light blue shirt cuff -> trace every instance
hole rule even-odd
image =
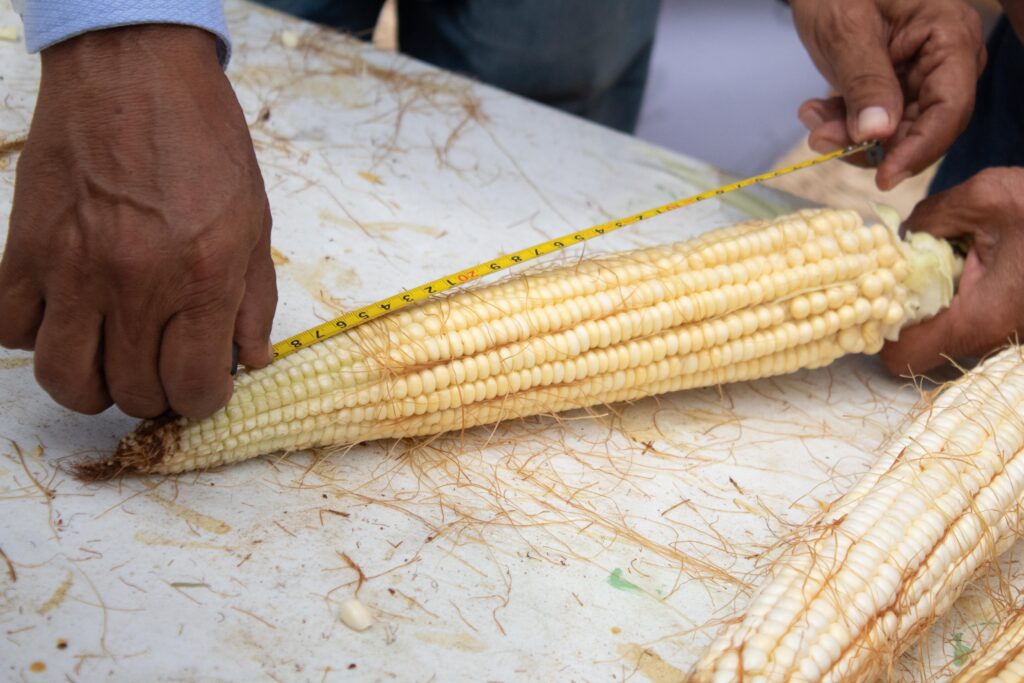
[[[15,9],[21,13],[24,24],[27,50],[34,53],[59,42],[90,31],[130,25],[165,23],[195,26],[209,31],[218,37],[218,56],[225,66],[230,56],[230,41],[223,10],[220,0],[14,0]]]

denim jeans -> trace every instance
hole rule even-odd
[[[624,131],[633,131],[643,98],[660,0],[398,0],[400,50],[405,53],[439,67],[468,75],[495,86]],[[366,38],[370,36],[384,0],[258,0],[262,4]]]
[[[940,167],[930,189],[932,193],[940,192],[965,181],[985,168],[1001,166],[1024,166],[1024,45],[1004,17],[991,35],[988,43],[989,61],[978,84],[976,108],[968,127],[952,146]]]

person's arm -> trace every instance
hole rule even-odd
[[[820,152],[875,138],[885,140],[886,158],[877,173],[877,185],[884,190],[891,189],[908,177],[922,171],[941,157],[967,124],[973,111],[976,83],[986,60],[980,17],[964,0],[791,0],[797,30],[816,65],[840,94],[840,98],[808,100],[800,110],[800,118],[811,131],[810,144]]]
[[[241,362],[258,367],[270,362],[269,334],[277,297],[270,243],[271,218],[262,179],[242,111],[218,59],[217,38],[208,31],[187,26],[148,24],[88,32],[42,50],[42,80],[28,139],[19,160],[7,242],[0,265],[0,346],[34,350],[37,381],[63,406],[93,414],[115,403],[131,416],[154,417],[169,409],[186,416],[204,416],[225,405],[232,391],[232,341],[239,345]]]
[[[945,362],[946,358],[978,357],[1005,344],[1024,329],[1024,173],[1024,167],[988,168],[961,185],[923,200],[904,224],[911,231],[925,231],[944,238],[969,238],[971,245],[957,291],[949,308],[932,319],[903,331],[898,342],[887,344],[881,356],[892,374],[922,373]]]

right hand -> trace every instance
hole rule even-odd
[[[32,125],[19,163],[7,245],[0,263],[0,345],[35,350],[36,380],[60,404],[83,413],[99,413],[115,402],[128,415],[150,418],[171,410],[188,417],[206,416],[226,404],[232,392],[232,341],[240,345],[240,361],[255,368],[270,363],[269,334],[276,302],[276,281],[270,254],[271,219],[266,195],[245,120],[217,58],[215,38],[201,29],[166,25],[147,25],[88,33],[43,51],[41,86]]]
[[[941,157],[968,124],[974,108],[976,85],[987,59],[979,15],[965,0],[791,0],[796,27],[816,66],[838,92],[840,97],[807,100],[800,110],[800,118],[810,131],[810,146],[821,153],[877,138],[886,142],[886,158],[877,171],[876,182],[881,190],[890,190],[905,179],[924,170]]]

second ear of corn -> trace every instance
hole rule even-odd
[[[938,312],[951,298],[956,260],[947,243],[921,234],[904,243],[890,227],[865,225],[852,211],[810,210],[771,221],[753,221],[714,231],[686,242],[597,258],[521,276],[400,311],[288,356],[267,368],[241,374],[229,405],[207,419],[146,422],[122,441],[114,457],[86,471],[99,477],[129,469],[145,473],[171,473],[232,463],[268,453],[439,433],[503,420],[639,398],[677,390],[766,377],[826,365],[847,353],[874,353],[904,326]]]
[[[796,530],[741,616],[731,622],[713,642],[688,679],[691,683],[788,682],[867,683],[887,678],[895,658],[937,618],[947,611],[977,571],[1012,545],[1024,529],[1024,351],[1013,345],[954,383],[907,424],[868,475],[824,513]],[[1003,679],[983,677],[987,666],[1020,666],[1024,622],[1016,622],[999,637],[991,655],[976,663],[976,675],[963,681],[997,680],[1022,681],[1020,674]]]

